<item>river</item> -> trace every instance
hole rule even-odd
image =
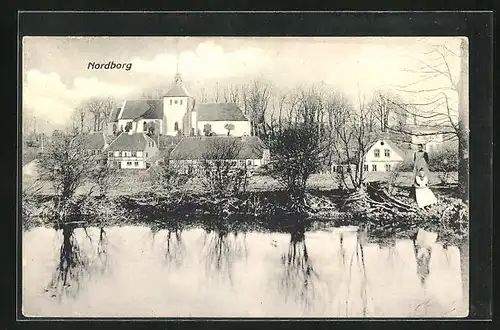
[[[153,230],[147,226],[124,226],[120,227],[76,229],[65,231],[46,228],[35,228],[22,234],[22,311],[26,317],[315,317],[461,317],[467,316],[467,299],[462,286],[461,262],[460,251],[456,246],[444,246],[433,241],[416,243],[409,239],[390,240],[373,242],[370,237],[351,227],[329,228],[298,232],[232,232],[210,231],[195,227],[181,231]]]

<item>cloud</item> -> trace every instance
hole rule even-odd
[[[192,77],[192,80],[199,80],[219,78],[221,79],[240,76],[258,71],[269,63],[270,58],[263,49],[252,47],[227,52],[219,45],[212,41],[206,41],[199,44],[194,51],[184,51],[179,54],[179,71],[186,77]],[[138,57],[132,58],[133,68],[134,71],[139,72],[172,77],[175,72],[177,63],[177,58],[175,54],[171,53],[164,53],[156,56],[151,60],[144,60]]]
[[[136,87],[117,84],[113,84],[101,81],[96,78],[78,77],[74,79],[72,88],[63,83],[60,76],[56,73],[43,73],[37,70],[31,70],[26,73],[23,86],[23,109],[29,109],[29,113],[56,126],[61,126],[68,123],[74,111],[80,102],[91,97],[108,96],[121,98],[134,91]]]

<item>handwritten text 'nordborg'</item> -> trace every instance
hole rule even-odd
[[[101,63],[89,62],[87,68],[89,70],[93,69],[96,70],[107,70],[118,69],[118,70],[122,69],[127,71],[131,70],[132,64],[133,63],[116,63],[113,61],[111,61],[107,63]]]

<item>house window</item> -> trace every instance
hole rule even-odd
[[[183,103],[183,101],[181,100],[179,102],[181,106]]]
[[[377,166],[378,165],[374,164],[372,166],[372,171],[377,171]]]
[[[380,156],[380,149],[374,149],[374,157],[379,158]]]
[[[113,134],[116,133],[117,127],[117,125],[115,124],[113,124]]]
[[[148,157],[148,152],[145,152],[145,157]]]
[[[147,123],[145,122],[143,122],[143,131],[147,131]]]
[[[109,157],[113,157],[113,152],[109,152],[108,155]]]
[[[139,166],[139,162],[134,162],[134,166],[137,166],[135,167]]]
[[[390,164],[386,164],[385,166],[385,170],[388,172],[391,171],[391,165]]]
[[[369,171],[369,166],[366,164],[364,164],[363,167],[364,171]]]
[[[172,100],[170,100],[170,105],[172,105]]]
[[[252,160],[248,160],[247,163],[247,165],[252,165]]]
[[[132,153],[131,151],[131,156],[134,157],[136,157],[136,153],[134,150]]]
[[[136,153],[137,157],[142,157],[142,152],[141,151],[137,151]]]
[[[127,162],[127,165],[130,166],[132,165],[132,162]]]
[[[176,101],[173,103],[178,104],[178,100],[174,100]]]
[[[179,130],[179,126],[178,122],[175,122],[174,125],[174,131],[178,131]]]
[[[390,157],[390,150],[389,149],[385,149],[384,151],[385,157]]]

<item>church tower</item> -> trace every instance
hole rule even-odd
[[[188,136],[192,134],[192,115],[191,113],[194,108],[194,99],[186,89],[183,84],[182,77],[178,70],[179,64],[177,60],[177,68],[172,87],[163,97],[163,111],[165,130],[166,135],[175,136],[179,135]]]

